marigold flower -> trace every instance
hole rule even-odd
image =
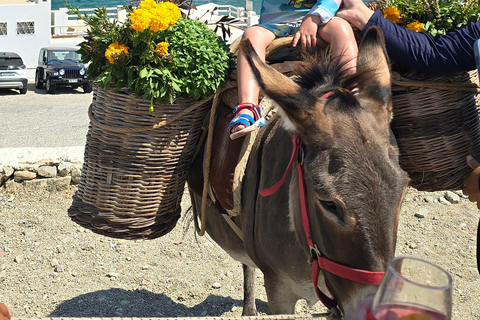
[[[423,29],[424,24],[418,21],[415,21],[410,23],[405,27],[408,29],[417,32],[425,32],[424,27]]]
[[[401,18],[401,14],[400,10],[396,7],[388,6],[384,11],[383,9],[383,14],[386,19],[390,20],[395,23],[401,23],[402,19]]]
[[[149,28],[155,32],[163,31],[169,27],[174,25],[181,16],[178,6],[169,2],[161,2],[157,4],[154,0],[143,0],[138,9],[136,9],[130,14],[131,28],[137,31],[141,32]]]
[[[141,32],[149,28],[152,19],[152,15],[149,10],[148,10],[141,8],[137,8],[139,9],[135,9],[130,15],[129,18],[131,22],[131,24],[130,28],[135,29],[133,30]]]
[[[128,56],[129,50],[128,52],[128,47],[122,44],[117,43],[119,42],[115,42],[111,44],[108,47],[105,52],[105,56],[111,64],[114,64],[115,60],[121,57],[122,53],[126,56]]]
[[[157,6],[157,2],[154,0],[144,0],[140,2],[139,7],[140,8],[147,10],[150,10],[156,7]]]
[[[150,26],[151,30],[155,32],[162,31],[175,24],[181,17],[180,12],[178,6],[172,3],[168,2],[160,2],[156,8],[152,10],[152,18]]]
[[[166,42],[161,42],[156,45],[155,51],[159,56],[163,56],[167,54],[168,52],[168,43]]]

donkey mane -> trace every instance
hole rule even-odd
[[[311,92],[316,96],[320,96],[329,91],[334,91],[342,93],[348,103],[349,109],[359,107],[357,100],[353,98],[353,93],[354,89],[359,87],[359,84],[367,81],[367,80],[378,76],[376,71],[372,69],[364,69],[353,74],[345,67],[346,61],[341,62],[340,57],[330,58],[329,50],[325,50],[318,54],[304,54],[303,59],[304,63],[295,70],[295,74],[294,81],[303,88]]]

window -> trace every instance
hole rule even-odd
[[[5,35],[7,35],[7,22],[0,22],[0,36]]]
[[[35,34],[35,22],[33,21],[25,21],[23,22],[17,22],[17,35],[34,34]]]

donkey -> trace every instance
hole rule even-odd
[[[259,268],[263,273],[269,307],[273,314],[293,314],[297,300],[304,298],[311,306],[320,298],[329,308],[338,305],[345,319],[349,319],[357,304],[374,293],[390,258],[394,256],[399,213],[408,183],[408,176],[399,166],[397,149],[392,146],[389,139],[389,126],[392,114],[390,69],[380,29],[370,28],[359,45],[358,66],[356,75],[348,75],[338,62],[326,60],[308,62],[295,79],[286,77],[261,61],[249,43],[241,44],[263,93],[278,104],[278,111],[259,132],[247,165],[242,190],[242,213],[232,219],[241,230],[243,241],[232,230],[221,215],[226,212],[216,203],[208,202],[206,216],[206,232],[235,259],[243,263],[246,276],[252,273],[250,268]],[[255,315],[254,296],[246,289],[244,315]],[[196,212],[200,212],[201,190],[191,190],[192,203]],[[199,174],[198,170],[190,170],[188,181],[190,188]]]

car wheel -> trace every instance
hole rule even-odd
[[[21,89],[20,90],[20,94],[26,94],[28,89],[27,90],[27,85],[26,85]]]
[[[47,77],[46,82],[46,89],[47,93],[52,94],[54,93],[56,89],[56,85],[52,83],[51,84],[51,80],[50,77]]]
[[[38,70],[35,75],[35,87],[38,89],[42,89],[43,87],[43,82],[39,77],[39,75]]]
[[[93,89],[93,83],[91,82],[87,82],[89,83],[84,83],[83,85],[83,89],[84,93],[91,93]]]

